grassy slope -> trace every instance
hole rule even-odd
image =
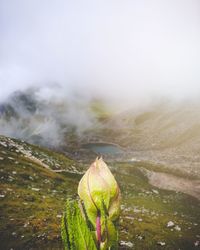
[[[0,173],[1,179],[0,192],[1,196],[0,211],[0,227],[1,249],[48,249],[48,245],[52,247],[55,243],[57,249],[60,244],[60,217],[62,214],[64,203],[66,198],[75,194],[78,181],[80,175],[72,172],[75,167],[78,168],[74,162],[60,154],[56,153],[34,146],[19,142],[17,143],[23,146],[45,162],[52,168],[66,169],[70,171],[63,174],[56,173],[46,169],[20,153],[16,152],[17,148],[11,147],[0,146]]]
[[[66,198],[76,196],[78,180],[81,178],[82,166],[60,154],[38,147],[17,141],[14,142],[18,145],[21,146],[48,165],[53,169],[64,169],[68,172],[57,173],[43,167],[31,159],[26,157],[5,137],[0,137],[0,141],[3,145],[0,144],[0,173],[1,179],[0,192],[1,196],[0,209],[0,229],[1,249],[62,249],[60,237],[60,222],[63,209]],[[133,243],[136,249],[196,249],[193,243],[199,240],[200,210],[200,203],[196,200],[186,195],[178,193],[158,190],[149,185],[146,179],[137,168],[142,167],[151,168],[152,166],[145,163],[132,164],[118,163],[112,163],[111,168],[117,179],[120,185],[122,193],[122,214],[120,222],[120,241],[125,241],[127,245],[124,249],[129,249],[128,244]],[[172,221],[182,229],[178,231],[174,228],[166,228],[168,221]],[[159,246],[158,241],[165,242],[166,246]]]
[[[123,199],[122,201],[123,205],[121,223],[121,238],[133,243],[135,247],[134,249],[175,249],[197,249],[194,245],[200,238],[200,231],[199,227],[200,223],[200,202],[189,196],[179,193],[157,189],[148,184],[147,180],[138,169],[141,167],[142,163],[129,164],[121,163],[115,163],[112,170],[116,173],[116,177],[121,187]],[[175,224],[174,227],[168,228],[167,224],[170,220]],[[144,162],[143,167],[147,168],[151,170],[153,166],[145,164]],[[166,246],[161,246],[158,242],[164,242]]]

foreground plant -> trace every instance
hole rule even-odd
[[[64,244],[66,250],[84,249],[95,250],[118,249],[118,232],[117,227],[120,210],[120,191],[117,182],[104,161],[100,158],[95,160],[80,181],[78,188],[79,201],[67,200],[65,212],[62,219],[62,237]]]

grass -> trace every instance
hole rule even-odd
[[[1,179],[0,192],[1,196],[0,211],[0,229],[1,249],[42,249],[46,249],[55,245],[55,249],[61,248],[60,233],[60,221],[66,197],[72,197],[76,193],[76,189],[79,177],[78,179],[73,177],[78,175],[77,173],[72,175],[70,172],[76,164],[73,160],[67,158],[60,154],[49,151],[32,145],[24,144],[27,150],[30,150],[34,156],[35,155],[51,165],[52,165],[52,169],[55,168],[55,163],[61,169],[67,169],[70,173],[59,174],[44,168],[30,159],[25,157],[15,150],[1,146],[0,157],[4,159],[0,161],[0,173]]]
[[[60,222],[64,207],[65,200],[70,197],[75,197],[77,192],[77,186],[85,167],[61,154],[39,147],[13,140],[16,144],[21,146],[50,167],[55,170],[65,170],[65,172],[57,173],[46,168],[20,153],[16,146],[11,146],[7,138],[1,136],[0,141],[5,142],[4,146],[0,144],[0,176],[1,180],[0,191],[0,229],[1,249],[62,249],[62,245],[60,235]],[[152,170],[159,170],[159,167],[145,162],[135,163],[110,163],[110,167],[116,178],[120,186],[122,195],[122,208],[120,220],[120,242],[125,244],[125,247],[121,246],[120,249],[134,249],[138,250],[149,249],[179,249],[186,250],[199,248],[194,245],[200,238],[200,202],[190,196],[170,191],[160,190],[148,184],[147,178],[139,170],[140,166]],[[169,220],[175,224],[171,227],[167,227]]]
[[[170,191],[160,190],[151,186],[147,181],[147,180],[138,169],[138,164],[118,164],[113,165],[117,179],[121,187],[123,197],[122,202],[123,204],[121,224],[121,231],[120,238],[124,241],[131,241],[134,245],[134,249],[196,249],[194,243],[198,241],[200,232],[199,228],[200,222],[200,202],[190,196]],[[166,227],[169,221],[173,222],[174,226],[170,227]],[[161,247],[161,242],[166,245],[162,246]],[[143,167],[145,167],[145,163],[143,163]]]

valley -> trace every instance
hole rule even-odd
[[[102,100],[90,100],[86,105],[81,102],[73,104],[78,107],[71,111],[69,104],[53,99],[51,103],[38,101],[37,94],[17,93],[13,96],[10,101],[1,105],[0,124],[0,178],[0,229],[1,249],[5,250],[16,249],[63,249],[60,234],[60,224],[66,198],[76,199],[78,182],[86,170],[98,155],[102,155],[118,182],[122,193],[119,241],[119,250],[126,249],[153,249],[179,249],[183,250],[198,249],[200,245],[200,164],[199,152],[200,148],[200,135],[199,131],[200,118],[198,110],[198,103],[188,106],[180,104],[173,107],[165,103],[154,105],[143,110],[130,110],[119,113],[110,110]]]

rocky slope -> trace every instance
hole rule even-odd
[[[60,234],[60,222],[66,198],[70,197],[75,198],[77,191],[77,185],[83,173],[90,164],[90,160],[84,165],[68,158],[61,154],[17,140],[2,136],[0,138],[0,178],[1,182],[0,187],[0,229],[1,249],[62,249]],[[111,169],[120,185],[122,195],[120,225],[120,249],[135,249],[139,250],[144,249],[198,249],[200,238],[199,224],[200,226],[200,201],[188,195],[171,191],[162,190],[149,184],[148,180],[141,170],[145,169],[149,171],[159,171],[163,169],[144,162],[127,163],[123,162],[113,162],[109,164]]]
[[[177,169],[182,171],[189,175],[200,177],[200,122],[199,103],[188,104],[179,104],[175,105],[163,104],[153,106],[139,112],[129,111],[122,113],[113,117],[108,121],[107,121],[97,130],[93,136],[97,140],[102,140],[114,142],[119,144],[125,148],[128,154],[128,157],[132,157],[141,160],[145,160],[157,163],[160,163],[172,169]]]

